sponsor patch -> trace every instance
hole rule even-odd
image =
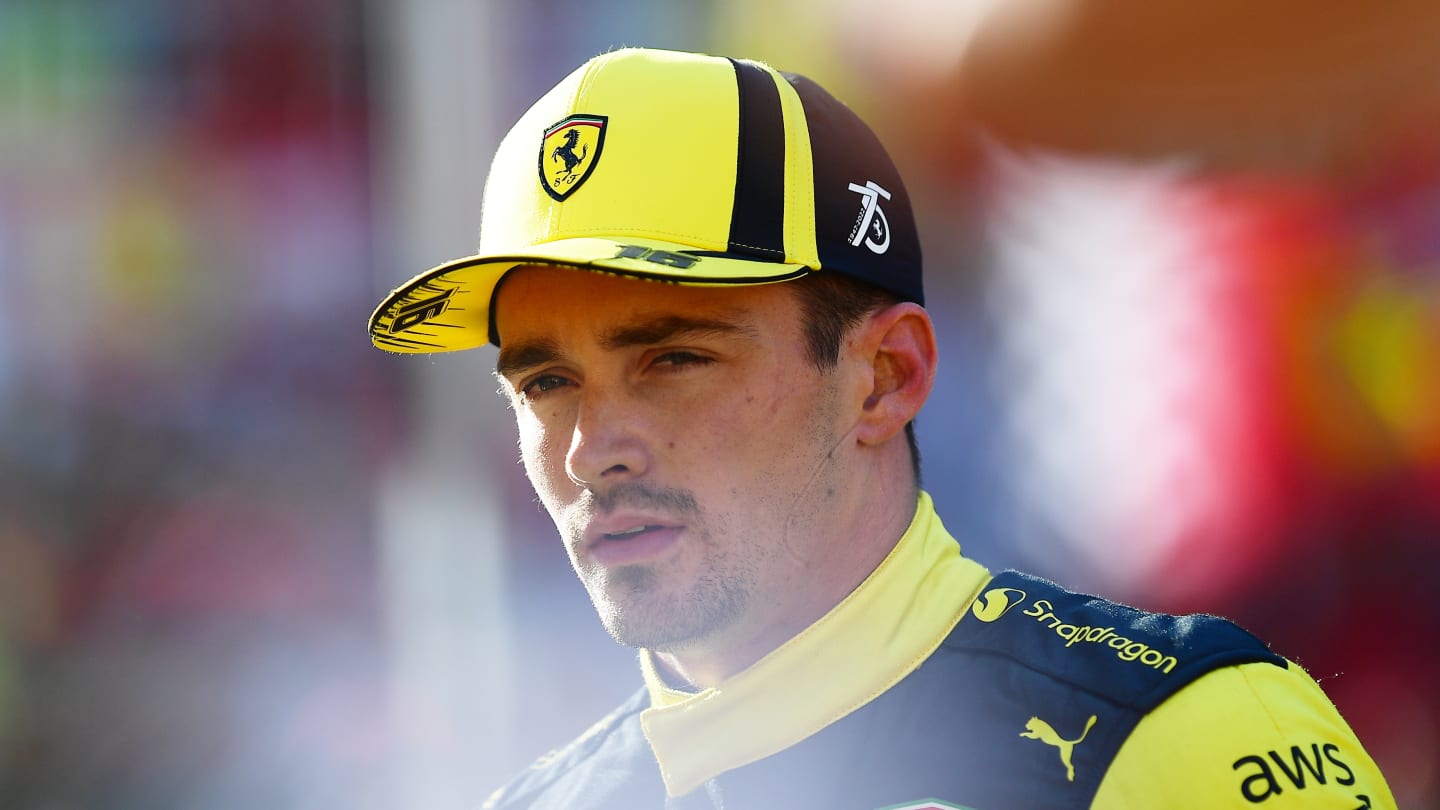
[[[1039,599],[1022,614],[1048,627],[1061,639],[1065,641],[1065,647],[1069,648],[1078,643],[1085,643],[1108,648],[1122,661],[1141,664],[1166,674],[1173,670],[1177,662],[1175,657],[1118,633],[1114,627],[1097,627],[1067,623],[1053,612],[1054,606],[1049,600]]]
[[[990,623],[996,621],[1002,617],[1012,608],[1024,601],[1027,596],[1025,592],[1018,589],[1001,587],[988,590],[975,600],[971,607],[972,614],[979,620],[986,623]]]
[[[607,116],[576,114],[551,126],[544,133],[539,156],[539,177],[544,190],[555,200],[563,201],[581,187],[593,173],[599,161],[604,143],[608,120]]]

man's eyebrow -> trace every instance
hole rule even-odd
[[[601,347],[610,350],[661,343],[681,337],[720,336],[738,336],[756,339],[760,333],[754,326],[740,319],[704,318],[675,315],[664,315],[636,321],[606,330],[600,337]],[[507,344],[500,349],[496,365],[496,374],[502,377],[509,377],[524,370],[556,361],[563,355],[553,340],[542,338],[531,341]]]
[[[509,344],[500,348],[496,365],[496,374],[502,377],[508,377],[521,371],[551,362],[561,355],[556,343],[547,339],[542,339],[518,344]]]
[[[603,347],[610,350],[661,343],[680,337],[731,336],[758,338],[760,333],[753,325],[740,319],[701,318],[675,315],[666,315],[616,327],[603,332],[600,339]]]

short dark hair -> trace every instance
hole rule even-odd
[[[897,296],[885,290],[838,274],[820,271],[784,284],[793,291],[802,307],[808,359],[817,368],[823,371],[834,368],[838,362],[840,347],[846,333],[873,313],[900,302]],[[921,482],[921,467],[920,454],[913,420],[905,425],[905,434],[911,457],[914,480],[918,487]]]

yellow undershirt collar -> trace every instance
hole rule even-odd
[[[640,718],[670,795],[683,796],[717,775],[764,758],[792,746],[873,700],[918,667],[945,639],[991,575],[984,567],[961,556],[959,545],[945,530],[928,495],[921,491],[914,519],[894,549],[859,587],[822,618],[756,663],[712,688],[693,693],[672,689],[661,678],[648,651],[641,651],[641,668],[652,702]]]

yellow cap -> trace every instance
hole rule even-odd
[[[625,49],[595,57],[568,76],[524,113],[498,147],[486,186],[478,252],[423,272],[389,294],[370,318],[370,333],[375,346],[392,352],[423,353],[468,349],[493,341],[492,296],[504,273],[523,264],[557,265],[686,284],[720,285],[780,282],[829,266],[919,301],[919,250],[907,197],[891,162],[864,123],[812,82],[750,61],[646,49]],[[817,176],[835,174],[822,196],[833,197],[834,234],[817,233]],[[818,135],[828,139],[848,175],[818,170],[812,143]],[[841,249],[854,254],[853,268],[840,258],[822,263],[823,254]]]

